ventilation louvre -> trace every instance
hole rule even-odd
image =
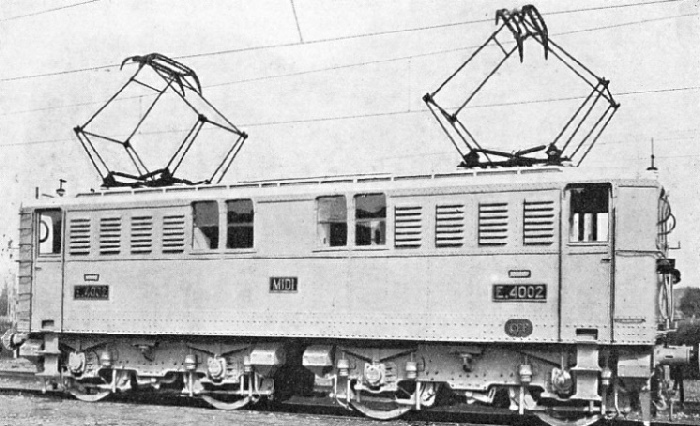
[[[112,255],[119,254],[121,249],[121,217],[104,217],[100,219],[99,247],[101,255]]]
[[[132,254],[148,254],[152,252],[153,242],[153,216],[133,216],[131,219],[131,236],[130,245]]]
[[[436,205],[436,239],[435,243],[438,248],[460,247],[464,245],[465,211],[465,206],[461,204],[452,204],[448,205]]]
[[[417,248],[421,246],[422,240],[422,206],[395,206],[395,248]]]
[[[554,202],[551,200],[525,200],[524,205],[523,218],[523,241],[524,245],[550,245],[554,243],[555,228],[554,217]]]
[[[507,244],[508,238],[508,224],[509,220],[508,207],[507,203],[503,202],[495,202],[491,203],[479,203],[479,222],[478,229],[479,235],[478,237],[479,245],[503,245]]]
[[[32,229],[33,213],[28,210],[21,210],[20,215],[20,231],[18,260],[19,262],[17,295],[15,315],[16,321],[16,328],[18,332],[26,333],[30,332],[31,307],[32,297],[33,278],[32,247]]]
[[[163,246],[162,249],[163,253],[167,253],[171,254],[176,253],[181,253],[184,251],[185,239],[185,216],[181,214],[179,215],[168,215],[163,217],[163,233],[162,242]]]
[[[90,218],[72,218],[69,223],[69,252],[71,256],[86,256],[90,254],[91,244],[91,238],[90,234],[91,230],[91,222]]]

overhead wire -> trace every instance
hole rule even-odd
[[[424,31],[476,24],[493,22],[493,18],[473,20],[404,29],[382,31],[304,41],[245,47],[218,51],[176,56],[171,57],[178,60],[230,54],[270,49],[343,41],[370,37]],[[102,65],[47,73],[1,78],[0,82],[6,82],[62,75],[120,67],[119,63]],[[554,15],[585,12],[618,8],[646,6],[654,4],[679,2],[685,0],[657,0],[645,2],[639,2],[620,5],[614,5],[586,8],[550,12],[546,15]],[[90,0],[93,2],[98,0]]]
[[[376,63],[392,62],[475,48],[472,46],[459,48],[394,58],[338,66],[314,70],[303,71],[284,75],[267,76],[250,79],[215,84],[209,87],[237,84],[253,81],[286,77],[368,65]],[[275,121],[243,124],[249,127],[329,121],[355,119],[417,113],[422,113],[426,111],[393,111],[378,113],[349,115],[338,117],[321,117],[302,120]],[[697,13],[647,19],[643,20],[600,27],[567,31],[555,35],[560,35],[599,30],[688,16],[697,16]],[[663,0],[657,1],[623,5],[610,6],[549,13],[549,15],[560,13],[571,13],[592,10],[598,10],[649,4],[675,2],[680,0]],[[474,105],[474,107],[486,107],[516,105],[578,99],[582,97],[570,97],[568,98],[557,98],[541,100],[513,102],[485,105]],[[641,94],[693,90],[700,88],[696,86],[640,91],[622,92],[617,95]],[[73,139],[53,139],[49,140],[24,142],[10,144],[2,144],[0,147],[5,147],[23,145],[29,145],[67,141]],[[371,33],[354,36],[355,38],[373,36],[398,32],[418,31],[436,28],[443,26],[433,26],[404,30],[399,30],[381,33]],[[40,110],[46,110],[69,107],[67,105],[36,109]],[[94,0],[64,7],[71,7],[94,2],[100,0]],[[454,24],[444,24],[444,26],[464,25],[466,23],[456,23]],[[111,66],[90,67],[94,70],[106,68]],[[91,105],[95,103],[84,103],[70,106]],[[318,42],[337,41],[336,39],[314,41]],[[67,73],[72,71],[61,72]],[[63,8],[55,8],[59,10]]]
[[[585,11],[596,11],[614,9],[629,7],[643,6],[655,4],[670,3],[674,3],[685,0],[658,0],[654,1],[642,2],[635,3],[621,4],[617,4],[587,8],[574,9],[562,11],[552,12],[548,12],[547,15],[553,15],[575,13]]]
[[[343,36],[314,40],[305,42],[305,44],[321,43],[341,41],[349,40],[368,37],[372,37],[402,33],[407,33],[446,28],[484,23],[492,23],[494,18],[485,18],[483,19],[473,20],[442,24],[405,29],[381,31],[353,35]],[[548,16],[555,15],[603,10],[631,7],[645,6],[653,4],[681,2],[685,0],[655,0],[657,1],[641,2],[618,5],[612,5],[596,7],[574,9],[550,12],[544,14]],[[225,54],[229,51],[221,51],[219,52],[213,52],[210,54]]]
[[[286,120],[244,123],[240,124],[239,127],[259,127],[281,125],[348,120],[377,117],[391,116],[413,114],[421,114],[431,112],[428,110],[405,110],[389,111],[374,113],[352,114],[343,116],[325,117],[319,117],[306,119]],[[579,100],[586,98],[583,96],[575,96],[573,97],[563,97],[524,101],[471,105],[467,108],[487,108],[509,106]],[[674,92],[696,90],[700,90],[700,86],[688,86],[671,88],[620,92],[614,95],[620,96]],[[0,144],[0,148],[5,147],[73,141],[73,138],[64,138],[60,139],[54,139],[2,144]],[[147,132],[142,134],[162,134],[183,132],[188,129],[180,129],[176,130],[170,130]]]
[[[481,45],[471,45],[462,47],[397,57],[393,58],[372,60],[355,63],[295,72],[275,75],[256,77],[219,83],[203,86],[203,88],[209,88],[240,84],[300,76],[366,66],[385,63],[397,62],[469,50],[478,48]],[[629,22],[607,26],[594,27],[580,30],[572,30],[551,34],[557,36],[609,29],[624,26],[628,26],[670,19],[692,16],[699,16],[694,12],[693,14],[676,15]],[[104,101],[98,101],[52,106],[0,113],[0,116],[5,116],[58,109],[86,106],[95,105],[102,105]],[[122,100],[131,99],[136,99],[142,96],[138,95],[122,98]],[[94,67],[93,70],[97,70],[112,67],[110,66],[105,66],[101,67]],[[676,0],[662,0],[662,2],[671,1],[678,1]],[[67,71],[64,73],[70,73],[73,71]],[[0,79],[0,82],[6,80]]]
[[[41,10],[39,11],[26,14],[13,16],[6,18],[0,19],[0,22],[5,22],[24,18],[33,17],[45,14],[67,9],[76,7],[100,1],[101,0],[90,0],[76,3],[75,3],[59,7]]]
[[[304,39],[302,33],[301,27],[299,21],[296,9],[294,2],[294,0],[290,0],[291,7],[293,14],[300,41],[300,43],[304,44]]]

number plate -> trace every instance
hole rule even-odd
[[[109,300],[109,286],[105,285],[74,285],[74,300]]]
[[[547,300],[547,286],[543,284],[493,284],[493,301],[498,302],[543,302]]]

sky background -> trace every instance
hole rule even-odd
[[[460,159],[420,98],[434,89],[494,31],[495,10],[524,6],[515,1],[389,0],[272,0],[248,1],[0,0],[0,183],[3,189],[0,205],[0,274],[14,267],[8,243],[17,244],[17,213],[22,201],[34,197],[35,188],[53,195],[60,179],[66,179],[67,197],[99,186],[100,180],[71,130],[89,119],[136,71],[134,64],[118,69],[123,58],[157,52],[176,59],[197,71],[206,98],[250,136],[224,182],[357,173],[419,173],[453,171]],[[700,179],[698,175],[700,156],[700,28],[698,0],[542,1],[534,3],[547,21],[551,38],[597,74],[611,80],[610,90],[622,107],[581,167],[643,170],[649,166],[650,144],[654,138],[659,177],[669,191],[678,226],[670,240],[686,285],[700,286]],[[525,61],[510,60],[464,112],[464,121],[485,146],[510,151],[549,142],[589,90],[575,76],[555,61],[543,61],[542,48],[531,40],[525,46]],[[139,150],[151,159],[176,147],[182,123],[165,120],[148,124],[151,136]],[[121,104],[125,114],[141,114],[148,105],[148,95]],[[479,81],[495,63],[486,61],[471,68],[467,77]],[[214,170],[211,161],[200,148],[191,169]],[[466,97],[468,81],[447,96],[445,103],[455,105]]]

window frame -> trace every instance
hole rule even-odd
[[[351,245],[351,235],[350,231],[353,218],[348,202],[348,198],[346,194],[334,194],[330,195],[323,195],[316,197],[315,204],[316,240],[316,246],[324,250],[347,250]],[[344,207],[345,218],[345,222],[326,220],[328,221],[322,221],[320,216],[321,212],[320,208],[322,199],[335,199],[338,198],[342,199]],[[330,240],[327,244],[322,242],[321,225],[333,223],[345,223],[345,242],[341,245],[332,245]],[[331,234],[329,229],[329,240]]]
[[[221,236],[222,230],[221,218],[222,210],[219,201],[210,199],[206,200],[195,200],[190,203],[191,220],[192,228],[190,235],[191,240],[190,244],[192,252],[201,253],[207,253],[221,250],[222,246],[221,244],[222,240]],[[216,247],[211,247],[211,243],[209,243],[209,247],[201,247],[196,244],[196,232],[201,229],[197,224],[196,219],[196,209],[194,205],[208,203],[213,204],[216,208],[215,222],[216,224]],[[205,238],[206,234],[204,234]]]
[[[612,227],[613,217],[613,205],[614,197],[612,184],[603,182],[593,183],[577,183],[565,185],[564,193],[564,200],[566,216],[561,218],[567,227],[566,232],[562,236],[566,241],[567,245],[576,246],[606,246],[612,243],[613,236],[613,231]],[[592,214],[607,214],[606,235],[604,240],[573,240],[574,236],[572,232],[574,228],[574,214],[581,214],[581,212],[574,213],[573,198],[573,189],[592,188],[605,189],[607,192],[607,212],[591,213]],[[596,224],[599,219],[596,217]],[[585,223],[583,227],[585,232]],[[588,214],[584,211],[583,214]]]
[[[353,248],[363,250],[388,250],[393,244],[393,238],[389,238],[389,227],[393,225],[389,219],[389,207],[388,198],[385,192],[368,192],[366,193],[355,193],[352,198],[352,218],[353,224],[352,228],[353,232],[352,236]],[[373,220],[377,220],[379,218],[366,218],[358,219],[357,214],[358,209],[357,200],[361,197],[367,197],[369,196],[380,196],[384,197],[384,216],[380,218],[383,222],[383,243],[373,243],[374,239],[372,235],[370,238],[371,244],[358,244],[358,225],[361,223],[370,222]],[[372,227],[371,231],[375,231]]]
[[[36,226],[35,228],[36,232],[33,237],[33,241],[36,246],[36,254],[37,258],[46,259],[61,257],[65,249],[65,219],[63,210],[60,208],[48,208],[42,209],[35,210],[35,222]],[[58,218],[59,230],[58,234],[59,238],[58,247],[58,251],[53,251],[56,247],[55,241],[52,245],[52,251],[48,253],[41,251],[41,237],[42,215],[49,212],[58,213]],[[55,232],[55,224],[53,224],[54,230]]]
[[[255,218],[257,214],[256,204],[252,198],[236,198],[234,199],[228,199],[224,200],[223,204],[225,208],[220,214],[224,216],[223,220],[225,225],[221,228],[225,237],[223,246],[221,248],[227,251],[235,251],[237,252],[254,250],[256,247],[256,222]],[[250,223],[249,226],[236,222],[229,222],[229,203],[237,201],[249,201],[251,205],[252,217],[251,222],[246,222],[245,224]],[[232,227],[245,227],[243,226],[252,228],[252,240],[250,246],[242,247],[229,247],[229,228]]]

